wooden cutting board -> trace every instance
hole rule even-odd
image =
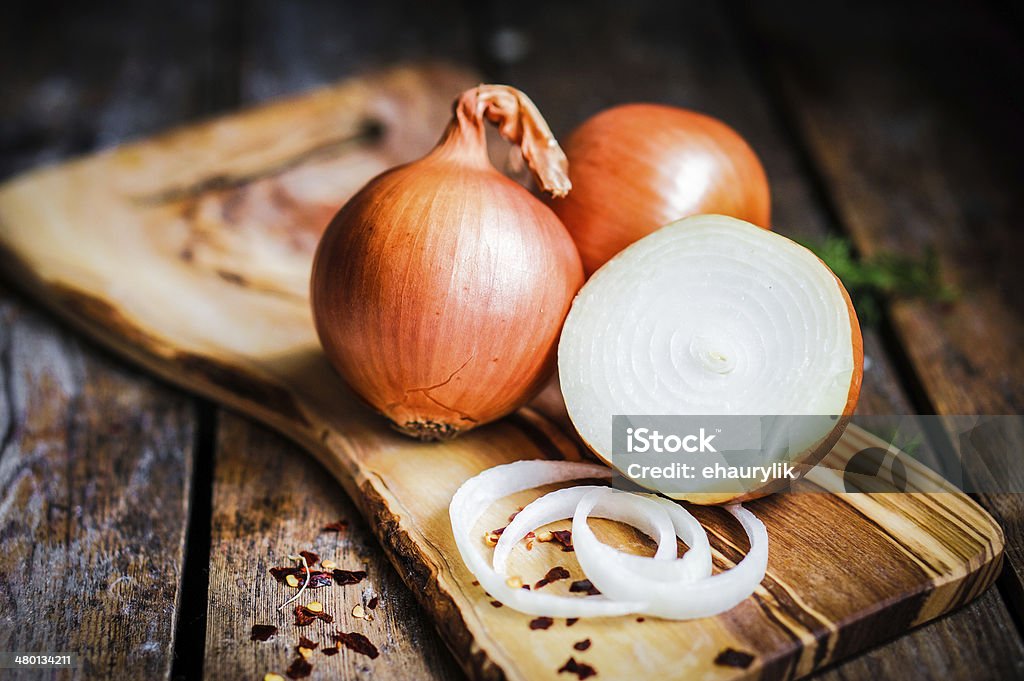
[[[462,564],[451,536],[446,506],[461,482],[486,467],[527,457],[581,458],[553,386],[526,410],[448,443],[420,444],[396,434],[357,401],[328,366],[316,342],[307,301],[307,275],[318,235],[338,206],[373,174],[427,152],[441,133],[456,92],[475,83],[469,74],[437,66],[391,70],[25,175],[0,187],[0,247],[8,273],[53,310],[108,346],[176,384],[210,397],[281,430],[322,461],[364,512],[395,566],[432,616],[454,654],[473,679],[566,679],[556,672],[571,656],[596,668],[600,679],[653,678],[794,678],[901,633],[976,598],[998,575],[1003,548],[1002,531],[980,507],[951,487],[947,493],[839,494],[845,461],[877,441],[852,427],[804,487],[819,493],[778,496],[749,504],[768,527],[771,549],[767,576],[755,595],[728,613],[700,621],[678,622],[630,618],[557,622],[548,630],[530,630],[528,616],[493,606]],[[718,569],[734,564],[747,548],[741,532],[717,509],[695,510],[709,528]],[[530,582],[557,564],[581,577],[572,554],[541,543],[516,558],[518,571]],[[495,529],[534,493],[524,493],[495,505],[478,529]],[[626,528],[605,522],[599,526],[606,540],[639,550],[645,541]],[[944,484],[926,469],[910,465],[911,490]],[[572,646],[585,638],[593,643],[584,653]]]

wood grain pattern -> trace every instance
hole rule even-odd
[[[129,369],[94,344],[81,341],[23,297],[0,290],[0,333],[7,349],[2,369],[9,410],[0,407],[0,432],[8,436],[0,445],[0,579],[4,596],[0,608],[0,650],[75,651],[82,663],[77,671],[0,672],[3,678],[169,679],[174,668],[173,651],[182,595],[186,530],[191,509],[196,434],[196,399]],[[214,98],[203,91],[216,30],[211,8],[196,6],[184,12],[169,6],[124,6],[119,13],[58,6],[45,2],[9,6],[0,33],[0,75],[5,93],[0,104],[0,176],[148,133],[215,108]],[[161,39],[170,35],[188,36],[188,42]]]
[[[295,204],[308,188],[308,167],[286,160],[303,157],[324,138],[364,118],[367,105],[396,97],[441,113],[440,94],[462,77],[435,70],[423,72],[402,70],[372,81],[364,80],[57,168],[35,172],[0,189],[0,233],[6,249],[42,298],[75,322],[150,369],[256,417],[287,434],[320,459],[347,490],[469,674],[475,678],[553,678],[579,638],[598,640],[588,658],[606,678],[624,678],[637,673],[718,678],[801,676],[968,601],[989,585],[1000,562],[1001,531],[970,499],[955,493],[928,495],[801,494],[758,501],[751,506],[765,519],[773,545],[768,576],[753,598],[719,617],[690,622],[606,620],[530,632],[527,617],[494,606],[472,581],[454,550],[446,510],[452,493],[465,478],[489,466],[526,457],[579,457],[574,442],[531,409],[448,443],[423,445],[389,432],[381,419],[363,409],[329,370],[313,338],[307,305],[286,283],[299,269],[282,266],[280,278],[253,285],[252,259],[213,249],[239,275],[226,277],[208,262],[183,256],[173,239],[193,234],[198,214],[184,208],[206,200],[221,210],[202,213],[214,235],[227,228],[258,235],[268,245],[288,232],[263,219],[281,203],[255,201],[239,212],[222,210],[233,191],[247,193],[248,182],[205,181],[212,177],[271,181],[287,188]],[[711,531],[719,568],[738,561],[744,544],[718,510],[699,510]],[[349,148],[313,162],[323,180],[354,182],[362,152]],[[523,576],[542,575],[554,558],[572,562],[564,553],[552,558],[542,548],[522,557]],[[717,655],[729,646],[756,656],[747,670],[713,664]],[[832,454],[836,466],[868,443],[852,429]],[[633,535],[615,526],[603,528],[610,539],[643,550]],[[484,524],[504,519],[518,500],[507,498],[490,510]],[[66,239],[77,243],[73,255],[44,247]],[[298,219],[324,195],[317,194],[288,214]],[[59,198],[57,211],[38,211],[42,195]],[[808,485],[833,486],[836,475],[825,471]],[[279,245],[286,257],[301,246],[287,239]],[[199,187],[195,192],[167,193],[167,187]],[[73,239],[83,229],[91,239]]]
[[[269,671],[283,672],[296,657],[295,648],[300,634],[324,646],[333,645],[328,635],[336,630],[362,632],[380,647],[382,658],[373,661],[345,650],[332,658],[317,651],[312,657],[316,678],[358,679],[371,675],[376,679],[454,678],[459,669],[381,551],[363,520],[327,471],[300,450],[277,435],[225,411],[219,422],[214,487],[210,578],[204,673],[207,678],[224,679],[260,678]],[[320,601],[335,620],[333,626],[318,622],[303,628],[295,628],[292,608],[277,608],[296,591],[278,584],[268,571],[271,567],[296,564],[285,557],[303,550],[316,552],[322,559],[334,561],[340,569],[367,571],[368,577],[358,585],[327,587],[306,593],[297,603]],[[265,643],[249,641],[253,624],[272,624],[280,628],[278,636]],[[355,604],[366,605],[374,596],[379,600],[371,623],[352,616]],[[322,527],[343,518],[349,525],[345,533],[322,532]]]
[[[79,672],[92,678],[152,679],[169,677],[192,468],[193,401],[117,365],[107,357],[84,348],[68,333],[0,290],[0,510],[0,650],[30,652],[78,652],[81,666]],[[74,678],[65,670],[4,672],[4,678]]]
[[[958,301],[945,305],[909,300],[895,301],[890,308],[891,323],[928,398],[924,407],[941,414],[1012,414],[1024,410],[1024,326],[1015,253],[1020,252],[1019,189],[1024,173],[1019,117],[1008,113],[1020,109],[1006,99],[1022,91],[1024,58],[1015,35],[993,15],[946,5],[938,11],[929,3],[907,3],[891,14],[889,7],[865,6],[828,16],[828,30],[808,30],[823,18],[812,5],[780,12],[763,3],[750,6],[751,17],[773,54],[772,64],[809,151],[824,174],[830,196],[860,251],[869,255],[883,249],[920,254],[931,248],[938,256],[945,276],[963,291]],[[1018,610],[1024,609],[1024,498],[1018,494],[982,494],[979,499],[998,518],[1008,537],[1008,592]],[[984,36],[977,49],[948,49],[963,34]],[[915,24],[915,50],[908,53],[900,26]],[[999,88],[984,87],[974,76],[985,72]],[[1024,481],[1017,469],[1007,489],[1021,489]],[[849,45],[871,44],[870,51],[848,51]]]

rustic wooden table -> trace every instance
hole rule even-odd
[[[63,5],[42,0],[7,9],[0,39],[2,176],[400,60],[443,59],[476,67],[489,79],[514,83],[532,95],[558,135],[603,106],[623,101],[658,100],[696,108],[726,119],[748,138],[764,159],[772,182],[777,230],[803,239],[845,234],[862,254],[935,248],[947,277],[965,292],[956,303],[941,306],[920,300],[889,300],[879,323],[865,332],[868,367],[860,410],[875,413],[1020,413],[1024,405],[1024,327],[1015,253],[1023,241],[1016,221],[1024,170],[1024,14],[1010,5],[857,3],[856,9],[824,9],[819,2],[700,3],[636,0],[588,10],[563,1],[528,10],[501,3],[439,2],[367,7],[337,0],[279,4],[258,0]],[[365,587],[381,597],[377,623],[387,664],[331,663],[330,672],[342,678],[459,679],[460,670],[341,490],[318,465],[287,441],[226,411],[153,380],[68,331],[18,292],[18,281],[0,280],[0,651],[78,651],[81,678],[255,678],[286,663],[280,649],[257,646],[236,635],[277,603],[262,571],[296,549],[311,548],[370,574]],[[819,674],[830,679],[1023,677],[1024,496],[980,497],[1007,534],[1006,567],[998,585],[968,607]],[[346,535],[320,534],[319,527],[341,517],[352,521]]]

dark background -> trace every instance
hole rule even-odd
[[[0,27],[0,177],[391,64],[432,58],[476,68],[486,80],[508,82],[528,92],[560,137],[589,115],[615,103],[643,100],[676,104],[719,116],[741,132],[763,158],[772,185],[774,222],[779,232],[809,241],[842,236],[860,256],[937,254],[944,279],[962,292],[953,303],[891,296],[865,335],[867,365],[862,413],[1018,414],[1024,410],[1024,306],[1019,281],[1024,179],[1024,14],[1018,2],[670,2],[647,0],[601,3],[395,2],[142,1],[138,2],[19,2],[5,6]],[[0,274],[0,373],[5,389],[0,425],[0,485],[10,510],[0,513],[0,536],[7,544],[45,530],[53,518],[24,511],[32,503],[14,495],[28,474],[42,492],[60,496],[75,480],[29,458],[34,412],[31,354],[50,344],[74,367],[70,397],[58,406],[68,432],[53,445],[70,464],[103,454],[129,469],[140,446],[165,446],[170,453],[161,470],[163,494],[177,494],[181,513],[139,530],[144,536],[188,525],[186,550],[167,558],[175,579],[147,605],[171,613],[153,637],[161,643],[137,668],[153,677],[193,677],[216,662],[210,652],[206,615],[218,527],[211,500],[236,452],[224,445],[225,433],[245,432],[271,457],[318,469],[288,445],[211,405],[151,380],[65,330],[17,292],[17,283]],[[1019,612],[1024,611],[1024,499],[991,495],[978,498],[1002,523],[1007,535],[1007,565],[998,586],[968,608],[824,673],[832,679],[917,678],[1007,678],[1024,676]],[[75,616],[33,629],[18,604],[31,596],[31,583],[14,577],[24,556],[12,555],[0,565],[0,621],[24,643],[77,632]],[[437,679],[454,668],[407,593],[396,586],[395,608],[404,608],[415,636],[401,654],[420,656]],[[91,396],[89,385],[107,380],[128,398]],[[61,598],[75,600],[71,579]]]

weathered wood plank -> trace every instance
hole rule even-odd
[[[32,652],[78,652],[82,664],[75,678],[168,679],[183,551],[192,463],[193,400],[160,385],[87,346],[7,292],[0,294],[0,514],[0,650]],[[73,678],[69,671],[48,673],[37,671],[4,672],[4,678]]]
[[[811,182],[774,108],[765,84],[747,57],[747,48],[733,23],[712,3],[658,3],[632,2],[605,7],[602,12],[582,13],[568,3],[546,3],[542,14],[520,13],[496,6],[493,10],[496,22],[482,26],[491,33],[486,41],[499,75],[532,94],[558,133],[564,136],[581,120],[604,107],[628,101],[659,101],[704,111],[723,118],[747,137],[765,164],[773,192],[773,221],[778,232],[800,239],[820,240],[836,231]],[[874,678],[877,665],[884,665],[888,678],[916,676],[924,657],[947,678],[974,679],[985,669],[991,679],[1017,674],[1024,650],[1007,609],[997,593],[989,593],[970,607],[819,675],[823,678]],[[876,329],[864,328],[865,354],[868,359],[858,412],[864,414],[906,414],[914,412]],[[508,45],[518,45],[521,51],[508,51]],[[979,628],[985,628],[987,636],[977,636]]]
[[[193,468],[196,401],[117,364],[93,346],[70,340],[68,332],[34,313],[24,299],[0,294],[20,349],[7,377],[21,392],[6,459],[9,475],[3,516],[6,583],[20,605],[5,621],[2,650],[76,650],[85,659],[75,678],[170,678],[180,600]],[[0,105],[0,176],[145,134],[224,105],[225,100],[214,76],[218,68],[218,4],[146,2],[75,6],[47,1],[15,4],[5,18],[0,49],[0,78],[6,86]],[[38,568],[51,571],[38,577],[23,569],[31,557],[25,547],[34,541]],[[42,593],[58,607],[33,605]]]
[[[810,153],[821,168],[831,199],[862,253],[870,254],[884,248],[912,254],[934,249],[948,278],[963,290],[961,298],[949,306],[897,300],[890,307],[891,322],[932,409],[941,414],[1009,414],[1024,411],[1024,330],[1016,255],[1022,246],[1019,190],[1024,177],[1024,136],[1020,132],[1021,93],[1024,89],[1024,57],[1015,30],[981,8],[964,3],[919,3],[832,8],[831,14],[812,3],[783,11],[766,3],[751,3],[750,12]],[[1018,494],[983,494],[979,496],[1002,523],[1008,542],[1007,592],[1024,609],[1024,497]],[[1009,470],[1008,489],[1024,490],[1024,471]]]
[[[339,630],[363,632],[380,650],[381,657],[374,661],[346,650],[331,658],[317,650],[311,658],[317,678],[429,679],[447,679],[459,676],[459,670],[430,623],[384,555],[362,518],[329,472],[302,451],[279,436],[224,411],[219,422],[216,457],[205,671],[206,678],[260,678],[271,670],[282,674],[294,658],[299,634],[325,646],[333,645],[328,634]],[[330,626],[319,621],[308,627],[295,627],[292,606],[279,611],[277,607],[297,591],[277,583],[268,571],[271,567],[295,565],[286,555],[310,550],[342,569],[367,571],[367,578],[357,585],[328,587],[307,591],[296,603],[321,602],[336,621]],[[250,642],[252,624],[271,624],[281,628],[277,636],[268,642]],[[375,596],[379,603],[370,622],[352,616],[355,604],[366,605]],[[345,533],[324,533],[320,528],[341,518],[350,523]]]

